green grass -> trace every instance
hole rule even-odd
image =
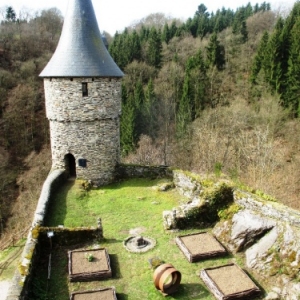
[[[153,257],[158,257],[167,263],[173,264],[175,268],[181,272],[182,276],[181,284],[177,292],[171,295],[169,299],[202,299],[209,300],[215,299],[208,291],[199,277],[200,270],[204,268],[228,263],[234,259],[230,255],[226,258],[209,260],[192,264],[188,262],[176,245],[174,239],[176,235],[194,232],[199,230],[181,231],[180,233],[168,232],[163,229],[163,221],[162,214],[164,210],[169,210],[188,200],[173,190],[161,192],[154,188],[162,181],[156,180],[135,179],[86,192],[81,187],[80,181],[69,183],[57,192],[57,196],[53,199],[46,222],[46,226],[64,225],[65,227],[96,226],[98,217],[101,217],[103,226],[105,239],[99,246],[107,248],[110,256],[113,275],[112,279],[87,283],[69,283],[67,279],[67,249],[55,244],[52,254],[52,272],[51,279],[47,280],[47,249],[42,256],[38,274],[33,283],[36,293],[34,299],[68,300],[69,292],[115,286],[119,300],[129,299],[133,300],[148,299],[152,300],[165,299],[155,288],[152,280],[153,271],[150,266],[149,259]],[[130,230],[143,227],[142,235],[154,238],[157,242],[156,247],[148,252],[140,254],[128,252],[123,245],[123,240],[130,236]],[[40,292],[42,296],[36,296]]]
[[[17,267],[20,256],[21,258],[22,251],[26,241],[26,239],[22,239],[17,242],[15,246],[10,247],[2,251],[0,251],[0,280],[10,280],[13,276]]]

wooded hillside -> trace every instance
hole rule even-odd
[[[123,82],[121,133],[122,158],[124,162],[147,164],[164,164],[201,173],[213,173],[217,176],[224,174],[234,180],[253,189],[260,190],[295,208],[300,208],[299,184],[300,172],[300,129],[299,118],[300,66],[299,49],[300,3],[297,2],[286,18],[273,11],[268,3],[244,6],[233,10],[223,8],[211,14],[202,3],[195,10],[195,15],[184,22],[157,14],[151,15],[112,37],[107,35],[110,53],[126,75]],[[63,19],[59,10],[52,9],[31,14],[25,11],[17,17],[12,7],[2,8],[2,20],[0,26],[0,152],[1,163],[0,176],[0,233],[22,228],[32,220],[27,215],[32,215],[42,183],[51,167],[50,159],[48,122],[45,118],[43,84],[38,75],[47,63],[56,47],[60,35]],[[21,208],[22,214],[18,219],[11,217],[17,215]]]

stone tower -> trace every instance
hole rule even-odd
[[[64,22],[62,33],[56,50],[50,61],[40,75],[44,80],[46,107],[46,114],[50,124],[50,131],[52,158],[52,169],[65,169],[70,176],[90,180],[97,185],[107,184],[113,180],[115,168],[119,161],[120,151],[119,127],[121,110],[121,82],[123,74],[111,57],[103,43],[91,0],[69,0],[67,12]]]

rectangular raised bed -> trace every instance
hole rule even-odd
[[[104,247],[99,249],[87,250],[76,250],[68,252],[69,260],[69,278],[71,282],[78,281],[90,281],[104,279],[112,277],[112,273],[111,269],[109,256],[107,251]],[[90,262],[87,257],[90,255],[94,258]]]
[[[81,292],[76,292],[71,294],[70,300],[117,300],[116,293],[114,288],[107,288],[103,289],[89,291]]]
[[[214,236],[206,232],[199,232],[201,233],[196,233],[183,236],[176,237],[175,241],[180,250],[181,250],[188,260],[190,262],[196,262],[208,258],[227,255],[226,249],[224,248]]]
[[[261,291],[251,279],[240,267],[235,264],[226,265],[210,268],[205,269],[200,272],[200,276],[206,285],[215,297],[219,300],[227,300],[242,299],[246,298],[249,299],[253,299],[259,295]]]

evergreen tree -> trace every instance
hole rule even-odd
[[[125,86],[123,86],[122,89],[122,113],[120,123],[120,142],[122,155],[126,156],[127,155],[135,149],[136,140],[135,131],[135,110],[133,98],[132,96],[128,96],[127,93]]]
[[[282,83],[280,88],[280,94],[284,94],[287,88],[287,76],[289,64],[289,58],[291,50],[291,45],[292,35],[293,29],[298,20],[300,16],[300,2],[296,2],[294,5],[292,10],[290,14],[284,23],[284,25],[281,32],[281,61],[282,79]]]
[[[138,137],[145,132],[145,126],[147,126],[144,121],[143,114],[144,103],[145,97],[142,82],[139,80],[136,84],[134,91],[134,97],[133,95],[135,110],[136,114],[135,119],[135,136]]]
[[[9,6],[8,8],[7,6],[5,19],[7,22],[16,22],[16,14],[12,6]]]
[[[176,36],[178,29],[178,28],[175,21],[173,21],[170,28],[170,36],[171,40],[174,36]]]
[[[247,42],[248,38],[248,32],[246,22],[247,21],[243,21],[241,27],[240,32],[241,36],[241,40],[243,44],[244,43]]]
[[[250,2],[247,7],[243,7],[239,9],[238,10],[235,15],[234,18],[232,26],[232,30],[233,34],[237,35],[241,35],[241,42],[244,43],[248,40],[248,34],[246,22],[247,18],[252,15],[252,8],[250,4]]]
[[[166,23],[163,28],[162,39],[164,41],[168,44],[171,38],[171,32],[169,27],[167,23]]]
[[[191,20],[190,18],[191,22],[187,23],[187,27],[194,38],[197,37],[198,30],[198,26],[199,20],[198,16],[196,16],[192,19]]]
[[[259,5],[260,4],[256,3],[253,9],[253,13],[255,14],[259,12],[260,10]]]
[[[188,125],[192,122],[191,101],[190,79],[190,77],[189,72],[186,72],[185,79],[184,78],[183,92],[182,96],[180,100],[177,114],[176,119],[176,129],[177,135],[179,138],[184,137],[184,136],[187,131]]]
[[[218,70],[220,70],[224,69],[225,63],[225,49],[223,45],[222,46],[218,40],[217,35],[216,33],[213,33],[210,38],[210,40],[208,46],[206,47],[207,53],[207,58],[208,64],[212,66],[216,66]]]
[[[248,2],[248,3],[244,10],[244,15],[245,19],[246,19],[253,15],[253,10],[252,6],[250,2]]]
[[[276,24],[275,29],[272,35],[269,40],[265,62],[266,69],[265,70],[265,76],[266,82],[268,82],[274,92],[281,94],[281,87],[283,83],[284,79],[284,74],[282,70],[283,57],[282,44],[282,31],[284,26],[284,22],[282,18],[279,18]]]
[[[122,34],[116,33],[113,41],[109,48],[110,53],[113,58],[120,68],[124,70],[125,67],[134,60],[140,61],[141,59],[142,48],[139,36],[135,30],[130,34],[126,28]]]
[[[147,124],[146,127],[146,132],[144,132],[152,138],[155,138],[157,130],[157,103],[156,96],[154,91],[154,87],[153,83],[152,78],[150,78],[145,93],[145,97],[143,113],[145,117],[144,118],[144,123]]]
[[[113,41],[109,48],[109,51],[114,60],[120,68],[124,70],[124,69],[128,62],[128,59],[126,58],[125,51],[125,40],[126,34],[127,33],[123,34],[116,33]]]
[[[268,46],[269,35],[267,31],[265,31],[259,44],[256,55],[255,55],[251,70],[251,74],[250,79],[251,83],[256,83],[256,80],[258,75],[262,68],[264,70],[267,68],[266,63],[267,48]]]
[[[291,44],[288,63],[287,82],[287,88],[283,95],[283,103],[285,107],[289,107],[297,118],[300,116],[300,55],[299,57],[300,49],[299,35],[300,33],[300,18],[298,18],[291,32]]]
[[[146,55],[148,64],[153,66],[157,68],[160,68],[162,61],[162,45],[161,36],[157,30],[153,27],[152,27],[149,34],[148,42],[148,46]]]
[[[206,71],[207,71],[207,67],[201,50],[200,51],[200,48],[195,57],[195,67],[193,71],[192,69],[191,76],[192,83],[194,87],[194,95],[193,108],[192,115],[193,119],[194,119],[199,115],[200,111],[204,109],[206,105],[207,101],[207,96],[208,79]]]
[[[240,33],[241,25],[242,27],[242,22],[245,21],[244,11],[241,9],[239,9],[235,14],[232,26],[232,30],[233,34],[238,34]]]
[[[140,61],[142,56],[141,53],[142,53],[142,49],[140,40],[139,36],[136,31],[137,30],[134,30],[129,37],[129,41],[127,46],[126,44],[127,50],[130,54],[128,61],[128,63],[132,62],[134,60]]]
[[[209,31],[209,13],[207,12],[207,8],[204,4],[200,4],[198,7],[198,10],[196,11],[194,19],[197,24],[196,26],[197,28],[196,35],[203,39],[203,38]]]
[[[141,42],[144,42],[148,40],[149,35],[150,31],[148,27],[145,27],[143,24],[140,30],[140,38]]]
[[[206,97],[208,84],[208,80],[206,72],[207,67],[206,66],[201,50],[199,50],[196,55],[191,57],[187,60],[182,95],[179,102],[177,114],[176,119],[177,133],[178,137],[182,137],[186,132],[189,124],[198,116],[200,111],[205,108],[206,101]]]

